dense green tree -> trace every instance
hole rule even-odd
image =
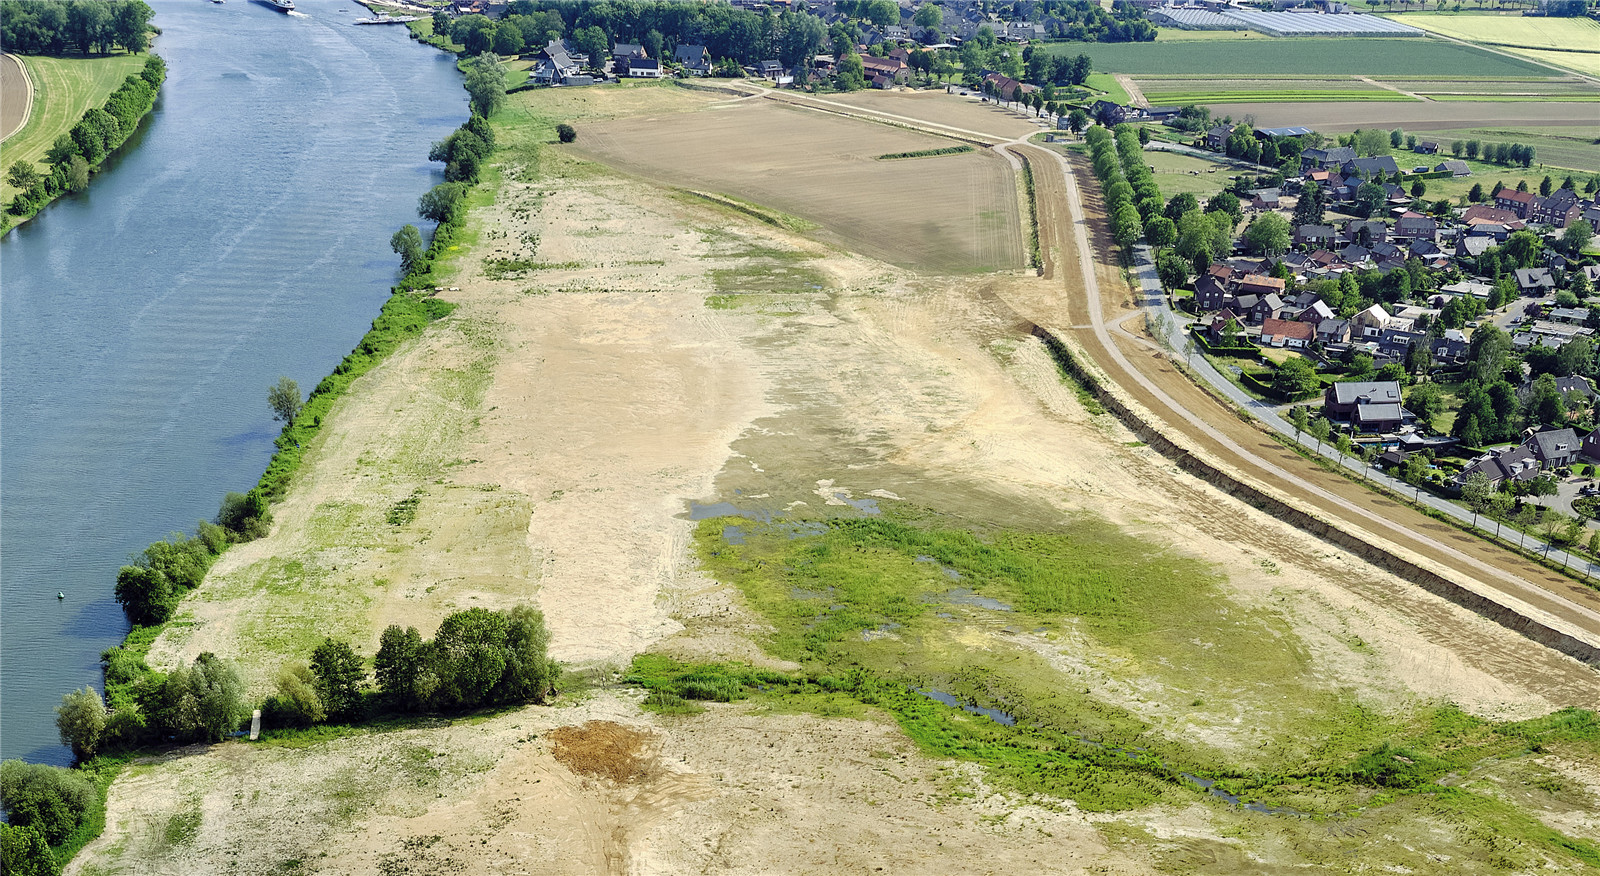
[[[1386,202],[1386,192],[1382,185],[1372,182],[1367,182],[1358,187],[1356,195],[1356,210],[1361,215],[1370,217],[1382,215],[1383,206]]]
[[[556,131],[559,143],[573,143],[577,138],[577,131],[572,125],[565,123],[561,123],[556,126]]]
[[[81,155],[72,155],[69,160],[66,175],[66,187],[70,192],[81,193],[87,189],[90,173],[90,163]]]
[[[1533,267],[1543,246],[1543,241],[1536,233],[1526,230],[1521,230],[1512,233],[1501,249],[1504,254],[1519,268],[1529,268]]]
[[[1290,245],[1292,233],[1289,223],[1280,214],[1268,212],[1259,215],[1252,220],[1244,232],[1244,239],[1254,252],[1271,257],[1279,255],[1287,251]]]
[[[156,698],[156,718],[161,728],[181,742],[218,742],[236,728],[248,713],[243,701],[243,685],[236,672],[209,651],[199,655],[191,666],[178,668],[166,677]]]
[[[1492,324],[1485,324],[1475,330],[1470,340],[1467,356],[1467,372],[1470,377],[1481,382],[1490,382],[1500,380],[1507,366],[1512,348],[1510,338],[1503,330]]]
[[[418,681],[425,671],[428,655],[426,646],[415,627],[403,629],[396,625],[390,625],[380,637],[380,646],[374,661],[376,679],[379,692],[392,709],[414,710],[420,708],[426,696],[418,687]]]
[[[465,209],[466,185],[458,182],[447,182],[436,185],[419,199],[418,213],[424,218],[443,224],[451,224],[460,219]]]
[[[490,693],[499,682],[507,663],[504,645],[507,629],[506,616],[485,609],[475,608],[449,615],[441,625],[432,644],[432,667],[440,678],[436,700],[441,707],[448,709],[465,709],[478,707],[488,701]]]
[[[473,58],[466,66],[464,85],[470,96],[473,111],[489,119],[504,104],[506,93],[506,72],[497,54],[485,51]]]
[[[1089,125],[1090,120],[1088,115],[1082,108],[1073,108],[1068,114],[1068,122],[1069,130],[1074,133],[1079,133],[1084,131]]]
[[[507,620],[505,638],[506,663],[501,678],[492,695],[495,701],[508,703],[521,702],[542,702],[553,692],[559,672],[559,665],[547,656],[550,637],[543,613],[529,606],[519,604],[505,613]]]
[[[330,718],[337,720],[348,720],[358,716],[361,708],[361,694],[366,682],[366,672],[364,662],[347,643],[326,638],[313,652],[310,663],[311,669],[316,678],[316,692]]]
[[[1221,192],[1209,199],[1206,204],[1205,209],[1208,214],[1219,211],[1225,213],[1231,217],[1235,225],[1243,219],[1243,209],[1238,196],[1230,192]]]
[[[1163,251],[1157,256],[1156,265],[1157,274],[1164,288],[1171,292],[1182,288],[1188,281],[1190,275],[1189,270],[1189,264],[1183,257],[1172,251]]]
[[[1554,375],[1544,374],[1533,380],[1527,411],[1531,424],[1558,424],[1565,418],[1566,412],[1563,397],[1556,387]]]
[[[1155,216],[1145,223],[1145,232],[1147,241],[1154,247],[1158,249],[1164,249],[1173,246],[1177,239],[1177,229],[1174,221],[1163,216]]]
[[[1443,394],[1437,384],[1430,382],[1423,382],[1411,387],[1406,396],[1405,407],[1416,416],[1419,422],[1430,428],[1435,417],[1443,411]]]
[[[1314,369],[1304,358],[1296,356],[1287,360],[1276,368],[1273,380],[1273,388],[1288,400],[1295,401],[1315,395],[1321,389],[1321,383]]]
[[[56,724],[61,741],[72,749],[75,757],[81,761],[90,759],[98,752],[105,732],[107,714],[105,705],[99,693],[87,686],[81,690],[65,694],[60,705],[56,709]]]
[[[1123,204],[1114,214],[1112,224],[1113,239],[1124,249],[1131,247],[1138,241],[1143,232],[1137,209],[1130,204]]]
[[[925,2],[917,9],[912,21],[919,27],[928,28],[938,28],[942,23],[942,9],[937,3]]]
[[[43,179],[33,162],[20,160],[13,163],[7,171],[7,181],[12,187],[25,192]]]
[[[1570,256],[1576,257],[1582,253],[1592,240],[1594,235],[1592,227],[1585,221],[1580,220],[1572,223],[1563,231],[1559,247]]]
[[[274,420],[291,424],[304,405],[304,400],[296,381],[285,376],[280,376],[279,381],[268,389],[268,402],[274,414]]]
[[[0,803],[11,825],[31,827],[38,831],[50,845],[60,845],[82,822],[96,795],[93,785],[85,775],[77,771],[48,765],[9,760],[0,764]]]

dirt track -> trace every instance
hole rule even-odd
[[[1372,532],[1450,571],[1457,579],[1473,579],[1530,604],[1600,639],[1600,595],[1583,585],[1520,560],[1506,552],[1314,466],[1279,445],[1253,424],[1246,423],[1174,368],[1168,358],[1131,338],[1094,330],[1094,324],[1118,321],[1134,311],[1126,295],[1108,291],[1128,289],[1117,266],[1103,258],[1113,248],[1104,236],[1098,199],[1092,188],[1082,199],[1064,176],[1056,154],[1032,147],[1018,147],[1031,157],[1040,205],[1040,234],[1054,252],[1045,266],[1067,285],[1067,295],[1014,302],[1022,315],[1074,337],[1097,364],[1126,392],[1194,446],[1247,472],[1272,487],[1306,503],[1317,514],[1351,528]],[[1080,264],[1084,234],[1094,237],[1093,281],[1108,295],[1073,294],[1082,281],[1070,266]],[[1098,320],[1091,310],[1095,296],[1100,298]],[[1078,177],[1086,179],[1083,166],[1074,164]]]

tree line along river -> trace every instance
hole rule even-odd
[[[0,757],[67,764],[71,753],[57,741],[53,711],[64,692],[100,681],[98,654],[121,640],[128,627],[112,594],[117,569],[150,542],[214,515],[224,492],[252,487],[267,463],[277,431],[265,391],[282,374],[313,387],[359,341],[396,280],[397,260],[388,246],[393,230],[416,219],[417,198],[441,178],[427,150],[468,117],[455,58],[409,40],[403,28],[350,26],[365,10],[346,0],[299,0],[292,16],[257,3],[151,0],[169,75],[153,114],[83,194],[62,198],[0,242]]]

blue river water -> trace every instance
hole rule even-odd
[[[430,145],[466,119],[466,95],[451,57],[409,40],[403,26],[352,27],[366,11],[347,0],[297,0],[300,12],[289,16],[247,1],[151,0],[161,32],[155,46],[170,68],[161,99],[139,133],[81,195],[61,199],[0,242],[0,757],[69,763],[53,724],[53,709],[65,691],[100,682],[98,656],[128,629],[112,593],[117,569],[150,542],[215,515],[222,493],[252,487],[270,456],[277,429],[266,401],[266,388],[284,374],[309,391],[357,343],[396,280],[397,262],[387,243],[396,227],[416,220],[416,199],[442,177],[425,159]]]

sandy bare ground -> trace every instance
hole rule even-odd
[[[1060,288],[1059,281],[1013,275],[946,278],[830,249],[710,203],[552,156],[550,179],[512,184],[473,219],[481,234],[457,281],[460,310],[364,378],[333,414],[268,538],[230,551],[152,653],[166,665],[207,649],[239,658],[260,693],[275,667],[332,633],[370,653],[385,624],[416,624],[425,634],[454,609],[535,601],[551,621],[554,655],[599,680],[646,648],[690,658],[761,660],[761,624],[733,589],[700,575],[687,551],[690,504],[730,501],[746,509],[831,511],[849,501],[910,502],[974,521],[1045,528],[1087,511],[1218,571],[1230,606],[1269,613],[1302,643],[1308,682],[1382,709],[1447,699],[1481,715],[1518,718],[1593,700],[1578,666],[1235,501],[1179,471],[1108,417],[1088,414],[1008,303]],[[706,715],[662,719],[639,711],[635,693],[603,687],[547,708],[285,749],[230,742],[139,765],[113,788],[107,833],[74,862],[72,873],[823,873],[1153,873],[1173,852],[1289,873],[1298,859],[1293,844],[1240,840],[1265,829],[1222,806],[1160,808],[1122,818],[1160,841],[1112,841],[1111,819],[993,793],[978,769],[923,757],[889,721],[765,714],[750,706],[714,706]],[[1247,691],[1205,703],[1161,666],[1141,666],[1084,636],[1061,641],[975,623],[959,641],[977,650],[1025,649],[1162,731],[1201,741],[1250,762],[1273,737],[1271,709]],[[490,280],[485,258],[536,258],[550,267]],[[391,525],[389,509],[421,490],[416,520]],[[761,285],[788,271],[807,283]],[[584,765],[623,757],[613,772]]]
[[[31,80],[18,57],[7,53],[0,56],[0,142],[9,137],[25,125],[31,112],[33,93]]]

